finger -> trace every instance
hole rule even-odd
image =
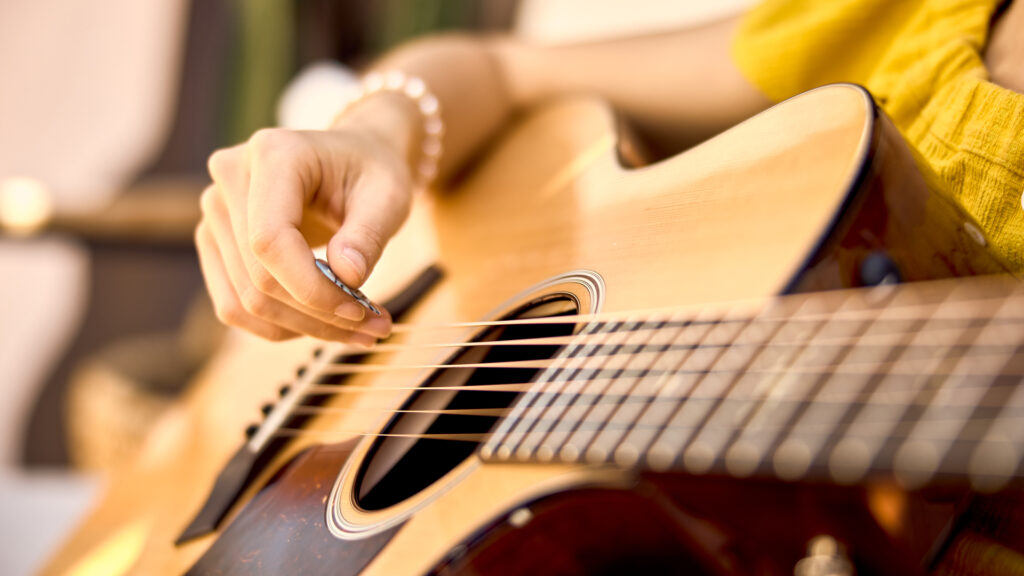
[[[341,227],[328,243],[327,257],[332,269],[341,280],[350,286],[357,287],[363,283],[378,261],[386,244],[399,228],[407,216],[410,208],[410,194],[407,182],[381,168],[365,172],[354,184],[346,199],[345,212]]]
[[[286,302],[280,301],[271,293],[275,291],[265,284],[271,281],[278,292],[284,292],[269,275],[264,273],[264,286],[257,286],[253,281],[235,243],[226,209],[216,194],[208,194],[203,197],[204,213],[208,215],[209,228],[219,249],[221,262],[241,306],[248,314],[271,324],[283,327],[289,331],[308,335],[322,340],[371,342],[375,340],[370,334],[359,334],[355,332],[358,326],[331,315],[325,315],[327,320],[310,315]],[[341,327],[332,323],[344,323]]]
[[[247,188],[248,180],[247,167],[247,157],[244,144],[220,149],[213,152],[207,160],[207,169],[213,182],[222,186],[223,190],[239,189],[244,192]]]
[[[300,309],[329,323],[333,323],[347,329],[352,328],[351,323],[364,319],[365,309],[354,301],[340,304],[333,313],[325,313],[303,306],[293,299],[290,295],[250,251],[248,237],[248,198],[250,181],[248,166],[248,156],[241,146],[216,151],[208,161],[210,173],[222,184],[207,192],[217,195],[225,206],[231,232],[234,236],[238,254],[253,284],[261,291],[294,308]],[[235,270],[228,268],[237,287],[238,282],[234,275]],[[223,247],[225,240],[219,237],[218,241]],[[229,263],[232,258],[225,258]]]
[[[256,318],[246,312],[237,296],[224,268],[216,242],[207,222],[203,220],[197,228],[195,238],[201,269],[217,316],[223,323],[243,329],[269,340],[280,341],[298,336],[298,334]]]
[[[354,301],[341,305],[336,313],[323,312],[305,306],[295,301],[249,250],[244,230],[246,217],[235,217],[240,209],[233,207],[229,209],[227,203],[234,199],[237,205],[239,195],[223,192],[223,186],[214,186],[206,190],[201,199],[204,213],[208,214],[231,279],[236,288],[237,293],[244,296],[251,286],[285,306],[298,310],[304,314],[347,330],[359,330],[358,322],[365,317],[365,309]],[[257,301],[260,297],[254,294],[249,297]],[[376,336],[384,336],[388,332],[377,332]],[[254,302],[253,306],[263,307],[262,303]],[[244,209],[245,204],[243,197],[240,202]],[[238,232],[237,227],[242,227],[243,233]],[[263,319],[272,320],[268,316]],[[242,277],[247,274],[248,279]]]
[[[250,156],[251,176],[250,191],[247,209],[247,245],[252,254],[297,302],[309,308],[339,315],[351,314],[353,299],[333,285],[315,266],[311,248],[299,230],[307,194],[318,189],[320,182],[318,169],[310,165],[308,143],[301,140],[302,136],[290,133],[260,131],[251,141]]]

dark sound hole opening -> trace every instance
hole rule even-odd
[[[395,505],[427,488],[461,463],[479,448],[480,442],[382,436],[373,443],[360,469],[356,482],[356,505],[367,511],[381,510]],[[487,385],[531,383],[543,370],[534,368],[444,368],[434,372],[403,406],[402,410],[429,410],[508,409],[521,393],[517,392],[487,390]],[[499,416],[489,415],[398,413],[383,430],[383,434],[461,434],[486,435],[498,423]],[[448,359],[446,365],[550,359],[563,347],[561,345],[515,345],[465,347]],[[536,339],[571,335],[577,327],[572,323],[547,323],[492,327],[482,332],[472,341],[486,342]],[[520,319],[570,316],[579,314],[579,305],[575,298],[563,293],[535,300],[501,319]],[[482,387],[478,390],[430,390],[444,387]]]

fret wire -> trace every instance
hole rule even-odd
[[[382,437],[408,437],[442,439],[446,436],[455,437],[474,437],[477,442],[486,440],[487,433],[405,433],[401,432],[391,433],[368,432],[342,429],[328,426],[320,428],[278,429],[289,432],[288,436],[315,435],[334,435],[340,438],[352,435]],[[976,448],[990,438],[986,431],[991,427],[977,427],[968,429],[962,433],[957,433],[954,426],[959,420],[955,416],[951,418],[937,418],[935,428],[938,432],[936,437],[944,441],[950,439],[955,443],[964,444],[971,448]],[[988,417],[980,416],[973,420],[984,425],[1006,419],[1006,412],[1013,412],[1012,420],[1007,420],[1018,427],[1024,425],[1024,404],[1018,403],[1009,410],[1001,411],[992,406],[993,416]],[[911,438],[913,422],[901,421],[895,423],[890,432],[886,433],[878,429],[866,429],[865,438]],[[962,464],[966,459],[956,461],[946,460],[940,469],[950,470],[954,469],[959,470],[961,475],[969,473],[969,469]],[[884,460],[877,460],[872,463],[878,469],[892,470],[891,464]],[[826,423],[820,423],[820,429],[814,428],[809,430],[827,434],[832,428]],[[651,424],[642,423],[637,426],[652,428]],[[827,469],[827,465],[819,463],[821,469]],[[721,469],[723,463],[719,461],[715,463]],[[779,423],[779,429],[783,428],[785,424]],[[492,455],[483,459],[495,459]],[[1016,460],[1009,465],[1016,466]],[[881,464],[887,464],[880,468],[876,466]]]
[[[393,325],[395,334],[419,331],[461,330],[484,327],[534,324],[578,323],[582,324],[621,319],[630,316],[653,317],[660,314],[668,317],[677,313],[690,313],[694,315],[710,307],[707,303],[642,310],[616,311],[562,318],[543,318],[451,323],[443,324],[407,324],[397,323]],[[895,291],[906,293],[928,290],[933,292],[951,289],[955,286],[968,283],[975,287],[980,295],[978,299],[1012,299],[1024,295],[1018,281],[1008,276],[991,276],[966,279],[938,280],[893,286],[845,289],[837,292],[860,295],[867,301],[879,294],[888,294]],[[790,295],[723,303],[713,305],[723,310],[740,305],[746,305],[757,309],[772,301],[800,299],[819,297],[821,293]],[[926,309],[927,317],[934,316],[934,305],[925,303],[900,307],[913,310]],[[876,313],[878,306],[869,303],[861,312]]]
[[[673,370],[666,370],[667,376],[686,375],[702,376],[709,373],[721,375],[738,375],[747,372],[767,375],[792,373],[801,376],[872,376],[911,377],[916,376],[924,369],[912,362],[926,363],[930,361],[926,358],[916,358],[898,365],[893,361],[875,362],[871,364],[862,356],[855,362],[849,361],[833,365],[813,366],[806,369],[772,370],[759,369],[729,370],[709,368],[704,370],[680,368]],[[520,392],[527,393],[538,389],[539,382],[519,382],[512,383],[441,386],[422,387],[418,385],[394,386],[319,384],[311,385],[304,393],[308,395],[381,392],[388,393],[399,391],[471,391]],[[994,349],[996,353],[976,354],[971,358],[984,364],[991,364],[991,358],[1002,358],[1007,350],[1016,348],[1004,345],[999,347],[985,346],[986,351]],[[977,377],[995,376],[1001,374],[1024,376],[1024,369],[1012,368],[1016,372],[979,372],[970,376]],[[904,350],[895,345],[887,347],[872,347],[848,348],[849,352],[871,350],[884,352]],[[582,381],[586,384],[606,381],[606,377]],[[639,374],[619,375],[619,378],[641,378]],[[949,358],[958,358],[963,355],[950,350]],[[947,372],[933,371],[933,376],[945,376]],[[709,352],[704,349],[697,349],[697,352]],[[597,395],[590,391],[584,394]]]
[[[639,362],[635,359],[626,365],[629,369],[639,371],[636,377],[623,378],[621,374],[617,375],[616,379],[601,390],[602,394],[595,401],[585,415],[585,420],[591,422],[592,426],[580,426],[569,435],[562,439],[562,459],[574,459],[584,454],[593,437],[606,429],[608,416],[626,401],[628,391],[632,389],[647,377],[651,368],[666,353],[662,351],[645,362]],[[688,329],[689,325],[682,325],[673,333],[669,335],[669,343],[673,342],[677,337]]]
[[[969,470],[973,486],[978,490],[993,491],[1002,487],[1014,473],[1019,474],[1024,464],[1024,455],[1021,448],[1024,444],[1024,423],[1021,419],[1011,420],[1005,417],[1009,411],[1024,408],[1024,387],[1018,379],[1016,388],[1005,404],[1003,410],[985,433],[985,437],[970,457]],[[1020,354],[1024,349],[1024,345],[1018,347],[1017,352],[1009,359],[1005,368],[1020,370],[1020,366],[1014,365],[1024,363]],[[1007,301],[1006,306],[1011,306],[1019,313],[1024,306],[1021,301]]]
[[[554,364],[537,377],[536,381],[528,385],[529,389],[513,403],[511,413],[497,423],[489,441],[481,450],[485,455],[493,451],[498,451],[500,446],[514,433],[519,434],[521,427],[521,420],[533,404],[538,398],[538,389],[542,387],[550,374],[559,372]],[[556,357],[563,365],[569,358],[585,349],[586,345],[579,345],[573,344],[568,346],[564,352]],[[579,338],[585,338],[598,329],[600,323],[588,323],[575,335]]]
[[[912,437],[931,442],[941,441],[950,444],[958,440],[980,439],[988,433],[987,428],[958,428],[963,422],[962,407],[950,404],[931,411],[916,422],[929,422],[929,430],[924,434],[913,427],[914,421],[900,420],[894,424],[908,429],[906,434],[893,434],[892,437],[911,439]],[[972,424],[992,423],[1002,418],[1018,423],[1024,423],[1024,406],[1009,405],[1012,394],[1020,387],[1015,384],[991,389],[999,394],[991,400],[977,403],[967,421]],[[375,411],[384,414],[410,413],[475,417],[492,417],[504,415],[505,409],[402,409],[382,408]],[[658,430],[665,429],[665,425],[646,421],[613,421],[604,422],[582,418],[574,421],[577,429],[601,430],[607,428],[623,431],[635,429]],[[346,408],[301,406],[295,409],[295,414],[317,416],[328,416],[366,410],[362,408]],[[788,429],[788,423],[781,421],[767,421],[761,430],[767,434],[776,434]],[[816,423],[805,430],[817,433],[829,433],[833,428],[833,423]],[[656,398],[652,401],[674,406],[679,399]],[[623,398],[623,402],[646,405],[644,400],[630,396]],[[565,418],[552,419],[542,416],[539,422],[564,422]],[[726,430],[735,430],[735,426],[725,423],[720,428]],[[711,399],[689,399],[698,402],[711,403]],[[808,401],[792,400],[792,404],[806,404]],[[328,427],[333,426],[334,420],[327,420],[324,425]],[[693,428],[688,426],[680,429],[689,430]]]
[[[735,311],[727,311],[726,316],[720,317],[713,316],[713,313],[702,313],[713,319],[705,323],[693,323],[686,327],[679,335],[698,332],[701,344],[710,341],[728,342],[734,340],[737,332],[741,331],[742,325],[736,323],[734,319],[743,316]],[[694,368],[709,368],[723,352],[725,348],[720,345],[710,347],[696,347],[683,356],[680,368],[688,363],[700,363]],[[570,438],[568,443],[575,448],[575,453],[584,454],[594,439],[594,435],[582,431]],[[674,389],[679,389],[680,379],[678,371],[673,374],[666,373],[668,381],[664,378],[659,379]],[[689,377],[697,379],[703,377],[703,373],[693,372]],[[679,403],[686,400],[679,396],[673,404],[673,408]]]
[[[444,348],[501,347],[516,346],[516,347],[566,345],[574,343],[579,335],[559,336],[492,341],[458,341],[434,343],[430,342],[405,344],[379,343],[368,349],[342,349],[335,356],[360,356],[416,350],[431,351]],[[1024,318],[1003,317],[999,318],[980,318],[987,321],[1018,325],[1024,323]],[[792,318],[792,322],[820,322],[823,318]],[[681,321],[666,321],[664,328],[682,328]],[[861,322],[863,320],[831,318],[825,318],[827,322]],[[619,330],[616,334],[622,341],[632,338],[632,334]],[[835,344],[843,344],[849,341],[836,338],[829,340]],[[646,325],[658,321],[657,317],[648,320]],[[634,331],[643,331],[652,329],[640,327]],[[737,341],[734,345],[744,345],[748,343]],[[334,361],[334,365],[343,365],[346,363]],[[681,343],[680,347],[689,346],[693,344]],[[794,342],[791,344],[800,345],[805,342]],[[941,320],[953,322],[952,318]],[[992,299],[981,301],[991,303]],[[935,330],[954,330],[943,328]]]
[[[929,441],[946,441],[977,446],[985,439],[989,437],[988,428],[978,426],[959,431],[955,427],[960,421],[958,414],[953,413],[949,415],[936,415],[932,421],[935,423],[935,435],[928,437]],[[988,406],[987,410],[991,415],[980,415],[975,417],[970,421],[984,425],[1004,420],[1018,427],[1024,425],[1024,405],[1019,404],[1005,409],[1001,406]],[[901,421],[893,422],[889,431],[878,428],[865,428],[860,438],[889,438],[910,439],[913,433],[913,421]],[[664,429],[653,424],[645,422],[635,423],[618,423],[580,422],[580,426],[618,426],[622,429],[631,429],[635,427],[643,429]],[[312,433],[346,433],[333,427],[335,420],[320,427],[306,428]],[[828,434],[833,428],[830,423],[818,423],[806,430],[821,434]],[[770,426],[766,429],[771,432],[778,432],[786,428],[786,423],[780,422],[774,426]],[[669,430],[693,431],[694,427],[684,426],[677,428],[669,428]],[[311,414],[330,413],[325,409],[310,412]],[[429,414],[445,411],[432,411],[426,410],[417,412]],[[735,428],[726,424],[722,430],[730,430]],[[534,454],[532,460],[542,460]],[[379,435],[372,432],[365,435]]]
[[[628,360],[628,357],[616,358],[616,352],[622,348],[623,343],[601,344],[601,349],[608,348],[607,353],[594,362],[589,358],[584,358],[577,367],[577,371],[572,381],[565,385],[562,389],[552,400],[546,408],[542,417],[546,415],[549,420],[556,421],[563,418],[567,410],[585,387],[585,382],[593,377],[606,373],[608,379],[613,379],[621,370],[614,367],[617,360]],[[534,453],[539,447],[555,426],[553,422],[547,425],[535,425],[515,450],[517,457],[526,457]],[[621,327],[629,331],[641,323],[628,318]],[[543,459],[551,459],[554,455],[554,448],[547,447],[552,452]]]
[[[885,406],[872,404],[861,406],[846,428],[843,438],[839,439],[829,452],[829,465],[833,478],[839,482],[846,483],[858,481],[890,443],[885,436],[867,436],[867,430],[887,432],[890,422],[904,419],[911,415],[906,406]],[[949,340],[938,341],[939,348],[931,358],[926,359],[925,366],[918,375],[910,378],[894,378],[884,374],[875,386],[870,398],[880,398],[888,401],[907,402],[918,398],[935,378],[933,372],[948,360],[947,353],[953,344]],[[928,327],[933,320],[929,318],[923,321],[920,328],[911,335],[906,345],[902,346],[893,362],[893,368],[903,363],[907,348],[920,342],[934,341],[933,334],[929,333]],[[949,299],[951,291],[922,291],[914,295],[920,298],[929,299],[938,298],[936,309]],[[974,319],[966,319],[968,325]]]
[[[616,382],[615,388],[622,394],[622,398],[613,403],[604,402],[594,408],[591,418],[605,422],[602,427],[593,431],[581,430],[570,439],[570,454],[584,454],[592,461],[605,461],[635,425],[640,414],[647,403],[638,404],[630,401],[638,397],[643,397],[662,392],[661,388],[671,376],[663,377],[654,368],[675,365],[686,360],[687,355],[674,359],[666,353],[658,355],[647,364],[643,373],[632,382],[624,381]],[[682,328],[672,335],[673,339],[680,338],[687,328]],[[710,330],[700,337],[707,337]],[[686,401],[679,398],[678,402]]]
[[[841,347],[818,347],[815,342],[837,335],[842,338],[849,339],[861,336],[866,328],[866,322],[853,323],[825,320],[819,329],[795,357],[790,367],[777,377],[777,381],[761,404],[755,410],[726,454],[726,461],[730,466],[730,471],[738,475],[749,473],[761,466],[764,460],[801,415],[808,403],[791,401],[806,398],[813,398],[826,378],[825,374],[805,374],[793,368],[799,366],[804,368],[822,362],[839,365],[846,350]],[[845,310],[859,303],[855,298],[838,295],[824,303],[828,312]]]
[[[779,350],[773,349],[770,344],[780,339],[785,339],[795,332],[813,338],[824,324],[820,321],[809,326],[802,323],[783,323],[762,348],[756,353],[748,368],[756,371],[740,375],[727,394],[726,401],[721,402],[707,420],[706,424],[683,452],[683,457],[689,468],[699,468],[722,458],[731,441],[776,381],[788,368],[799,348],[789,347]],[[824,303],[819,299],[809,299],[800,303],[794,312],[784,308],[775,313],[790,317],[809,312],[814,313]],[[759,373],[760,369],[773,372],[767,374]]]
[[[606,338],[595,339],[588,348],[594,353],[579,354],[562,370],[566,378],[553,380],[550,386],[545,387],[544,396],[534,409],[538,411],[536,418],[541,419],[547,414],[554,416],[564,407],[563,399],[567,399],[578,393],[595,372],[588,364],[594,358],[607,362],[613,354],[602,354],[606,349],[605,340],[624,326],[630,326],[635,323],[627,317],[624,322],[608,324],[606,331],[601,334]],[[543,435],[547,432],[547,428],[537,431],[538,423],[526,428],[523,435],[515,445],[507,444],[515,457],[525,460],[532,455]]]
[[[688,445],[694,434],[708,418],[718,403],[713,400],[710,406],[703,406],[690,400],[681,403],[669,421],[669,425],[655,440],[648,453],[648,459],[655,467],[666,466]],[[715,398],[722,398],[736,380],[735,377],[709,372],[695,382],[692,389],[699,394]],[[742,371],[746,369],[760,350],[756,347],[749,350],[728,349],[714,358],[712,367],[724,362],[727,370]],[[743,331],[752,330],[756,340],[766,342],[778,331],[782,324],[770,325],[752,321],[743,327]],[[687,428],[687,434],[668,434],[669,428]],[[769,307],[757,317],[772,313],[778,307]]]
[[[573,371],[567,366],[575,361],[577,355],[586,357],[587,351],[595,349],[597,345],[591,341],[575,349],[570,353],[559,359],[561,365],[557,371],[547,371],[540,376],[529,396],[518,401],[523,403],[523,415],[531,417],[535,421],[546,407],[548,402],[557,394],[568,379],[573,375]],[[533,424],[519,422],[503,436],[500,449],[506,451],[511,455],[527,432],[532,428]],[[611,332],[617,324],[606,324],[591,327],[590,336],[599,331]]]
[[[779,404],[788,404],[799,407],[829,406],[848,407],[855,405],[865,405],[880,404],[880,400],[876,398],[868,398],[868,394],[862,392],[858,394],[837,395],[830,398],[796,399],[779,400]],[[972,395],[977,394],[973,388],[979,388],[1004,397],[1009,397],[1011,391],[1018,386],[1017,380],[1013,379],[1010,383],[986,382],[977,386],[962,385],[950,388],[947,392],[950,402],[963,403],[961,395]],[[683,402],[713,403],[727,401],[713,397],[703,397],[684,395],[667,395],[647,397],[640,397],[636,395],[625,396],[615,399],[619,402],[625,402],[645,404],[652,403],[662,403],[667,406],[674,407]],[[978,403],[979,410],[1002,407],[1002,401],[993,405],[987,397]],[[317,407],[299,407],[305,410],[317,410]],[[335,408],[323,408],[324,412],[331,412]],[[389,412],[396,412],[401,410],[385,410]],[[1006,388],[1011,388],[1009,393]]]
[[[578,428],[584,427],[589,420],[596,426],[602,425],[600,421],[594,417],[599,406],[607,402],[618,391],[625,380],[642,380],[653,359],[644,366],[636,366],[643,363],[638,355],[625,359],[625,365],[617,366],[605,384],[596,389],[591,386],[586,386],[587,396],[594,397],[594,402],[582,402],[583,396],[577,394],[573,404],[563,417],[563,422],[553,428],[541,444],[543,455],[553,458],[555,454],[566,450],[568,440]],[[637,345],[647,346],[656,336],[669,337],[668,342],[662,346],[670,345],[672,333],[664,331],[663,327],[669,323],[660,322],[655,325],[662,330],[651,330],[649,335]],[[625,369],[639,370],[639,376],[626,379],[620,377]],[[676,329],[676,332],[683,330],[681,326]],[[626,341],[623,345],[629,345],[631,341]],[[615,402],[621,402],[621,398],[616,398]],[[655,358],[659,357],[662,353],[655,354]],[[602,369],[608,370],[607,363]]]
[[[504,368],[548,368],[560,360],[556,357],[552,359],[453,364],[403,364],[399,365],[363,363],[359,364],[336,364],[320,370],[319,375],[329,375],[359,373],[372,373],[396,371],[420,371],[428,369],[471,369]],[[864,349],[874,345],[891,345],[891,340],[882,339],[895,335],[904,335],[904,333],[883,332],[864,336],[864,340],[857,343],[857,349]],[[981,330],[977,325],[964,330],[956,330],[949,328],[937,329],[927,329],[937,337],[947,334],[969,334]],[[926,344],[909,344],[905,346],[908,350],[931,357],[934,353],[936,345]],[[838,346],[851,347],[852,343],[849,339],[831,338],[817,340],[813,343],[818,346]],[[808,345],[807,341],[796,340],[777,343],[761,343],[756,346],[769,346],[774,348],[801,347]],[[732,345],[718,344],[698,344],[703,348],[755,346],[751,341]],[[627,355],[656,355],[663,351],[655,349],[637,352],[631,350],[621,353]],[[988,347],[1007,347],[1004,341],[980,341],[979,344]],[[673,344],[678,347],[691,347],[699,345],[694,343]],[[883,344],[875,344],[872,339],[883,341]],[[989,320],[1002,324],[999,319]]]
[[[962,391],[957,403],[950,403],[949,398],[960,383],[975,370],[981,369],[980,362],[970,354],[983,334],[987,334],[999,341],[1012,335],[1004,327],[984,319],[996,318],[1002,310],[1008,308],[1007,302],[980,301],[966,305],[986,313],[979,315],[981,324],[972,331],[964,330],[957,345],[963,346],[966,340],[967,348],[964,353],[952,359],[954,365],[949,374],[942,378],[939,385],[932,394],[928,394],[926,404],[920,409],[921,415],[912,430],[910,437],[901,443],[894,453],[893,460],[896,475],[906,487],[916,487],[929,481],[932,474],[938,471],[943,461],[950,456],[954,438],[942,438],[938,426],[946,426],[958,435],[967,427],[972,413],[979,409],[981,401],[992,389],[995,378],[990,379],[987,386],[974,386]],[[934,417],[935,413],[954,411],[954,422],[941,424]],[[1001,368],[1008,362],[1013,353],[1012,351],[992,360]]]
[[[641,400],[644,404],[637,419],[651,425],[643,428],[633,425],[627,434],[634,437],[629,446],[638,446],[635,454],[630,454],[627,448],[623,454],[617,454],[615,458],[627,461],[636,460],[650,441],[663,430],[668,419],[678,406],[682,402],[689,396],[693,385],[700,377],[695,373],[685,374],[680,371],[691,359],[698,347],[680,352],[674,356],[667,354],[661,356],[655,366],[661,365],[661,371],[648,370],[643,378],[644,388],[651,391],[654,395],[647,398],[638,397],[635,393],[629,398]],[[706,325],[698,323],[686,326],[675,335],[677,339],[685,335],[697,338],[698,343],[703,343],[710,333],[710,328]],[[575,454],[582,454],[589,444],[593,435],[581,433],[571,438],[569,446],[573,446]]]
[[[778,476],[789,479],[799,478],[830,445],[837,441],[837,433],[856,412],[859,407],[849,403],[836,404],[817,401],[805,407],[772,454],[772,464]],[[849,374],[823,373],[821,384],[816,387],[814,399],[831,396],[849,389],[859,396],[870,397],[877,375],[869,370],[861,373]],[[892,310],[885,306],[879,316],[864,321],[857,329],[856,343],[869,338],[877,323],[889,321],[886,310]],[[883,346],[869,348],[873,354],[865,360],[876,369],[898,353],[895,348]],[[922,324],[915,319],[905,319],[895,320],[904,328],[894,335],[898,337]],[[839,353],[837,366],[846,364],[856,348],[856,344],[847,348]],[[829,432],[825,434],[816,433],[813,429],[823,424],[829,428]],[[855,306],[861,301],[862,294],[855,294],[850,306]],[[844,378],[853,379],[853,386],[843,382]],[[885,337],[892,339],[893,335],[886,333]]]
[[[580,402],[582,398],[578,395],[566,395],[552,401],[557,409],[563,406],[571,406]],[[636,346],[629,346],[625,348],[630,351],[630,364],[635,361],[635,356],[633,356],[633,352],[639,349],[644,349]],[[644,376],[651,376],[649,375],[642,375],[631,379],[635,387],[641,380],[642,382]],[[903,349],[901,354],[898,356],[901,360],[909,355],[910,353],[909,349]],[[907,311],[909,310],[905,309],[898,314],[899,317],[904,318],[908,317]],[[928,305],[921,306],[920,304],[915,304],[906,308],[915,308],[928,307]],[[801,345],[805,348],[809,347],[805,340]],[[930,329],[934,323],[932,320],[927,323]],[[621,398],[621,395],[611,396],[612,399]],[[607,357],[604,362],[615,362]],[[560,388],[565,389],[567,385],[563,382]],[[763,347],[759,349],[760,354],[764,352]],[[618,414],[620,409],[616,408],[616,414]],[[734,397],[737,391],[732,390]],[[948,320],[944,316],[942,320]],[[550,387],[543,387],[546,389],[550,389]],[[939,309],[936,307],[931,307],[934,309]],[[559,375],[564,375],[564,373],[560,373]],[[598,371],[599,375],[602,372]],[[568,400],[565,398],[571,398]],[[664,351],[661,352],[663,355]]]

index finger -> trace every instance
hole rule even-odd
[[[335,287],[315,266],[311,249],[299,229],[306,204],[306,195],[313,192],[319,185],[319,178],[300,156],[308,144],[294,140],[300,136],[294,135],[288,138],[278,137],[273,143],[270,136],[254,140],[249,199],[247,210],[249,248],[263,266],[297,302],[314,309],[332,313],[342,304],[353,300]]]

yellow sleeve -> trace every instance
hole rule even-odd
[[[732,56],[740,71],[773,101],[779,101],[815,87],[836,82],[850,82],[866,85],[877,66],[907,23],[925,0],[769,0],[754,7],[742,20],[732,45]]]
[[[946,192],[980,223],[989,243],[1017,273],[1024,274],[1024,108],[1024,95],[990,83],[983,56],[993,14],[1002,0],[767,0],[749,12],[740,23],[732,45],[732,56],[741,73],[775,102],[818,86],[836,82],[852,82],[865,86],[909,141],[949,187]]]

